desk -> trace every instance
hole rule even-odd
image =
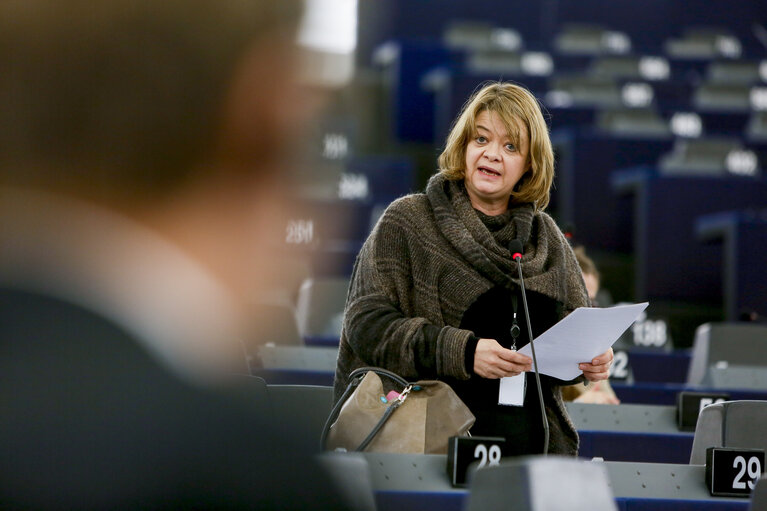
[[[634,381],[638,383],[685,383],[692,355],[686,350],[677,350],[670,352],[650,351],[628,350],[629,362],[633,372]],[[338,348],[339,340],[337,336],[312,336],[303,338],[307,347],[313,347]],[[299,371],[295,376],[300,380],[304,377]]]
[[[612,183],[617,191],[634,197],[634,246],[636,255],[635,294],[637,300],[659,299],[708,303],[720,303],[722,294],[722,247],[701,244],[695,238],[695,220],[702,215],[736,208],[763,207],[767,196],[767,181],[752,178],[734,177],[663,176],[653,167],[641,167],[613,172]]]
[[[568,402],[566,408],[580,436],[580,456],[588,459],[599,457],[611,461],[682,463],[689,461],[693,438],[693,433],[678,431],[676,416],[676,393],[672,393],[673,402],[665,405],[623,403],[619,405],[603,405]],[[306,367],[308,355],[301,355],[306,350],[282,348],[289,353],[280,355],[281,361],[267,360],[264,368],[258,369],[255,374],[263,378],[272,387],[286,384],[299,385],[320,385],[330,388],[333,384],[333,372],[330,368],[312,369]],[[326,402],[316,402],[306,408],[320,407],[315,415],[327,415],[331,409]],[[321,360],[312,363],[320,364]]]
[[[251,370],[254,375],[262,378],[269,384],[317,385],[324,386],[333,386],[334,376],[338,351],[338,347],[312,346],[294,346],[266,345],[261,347],[258,354],[259,360],[252,364]]]
[[[669,383],[685,383],[692,356],[690,350],[677,350],[669,352],[653,351],[628,350],[628,357],[635,383],[636,382]]]
[[[675,405],[678,393],[682,391],[690,391],[716,393],[729,393],[731,400],[767,400],[767,390],[754,390],[700,387],[692,386],[681,383],[636,383],[632,385],[616,382],[611,384],[616,394],[622,403],[669,405]]]
[[[601,458],[607,461],[639,462],[648,463],[674,463],[683,464],[689,462],[694,438],[694,434],[681,432],[671,433],[628,433],[627,432],[578,430],[580,439],[579,456],[586,459]]]
[[[274,250],[274,257],[297,258],[310,261],[312,266],[311,274],[317,276],[350,276],[354,261],[370,231],[373,203],[349,200],[302,199],[292,211],[290,215],[280,221],[285,223],[274,230],[275,235],[266,240]]]
[[[339,336],[305,336],[304,341],[305,345],[309,346],[328,347],[333,347],[338,348],[340,340],[339,341]]]
[[[662,154],[671,150],[674,141],[671,137],[655,138],[618,137],[591,129],[569,129],[556,132],[552,135],[552,141],[557,149],[559,158],[558,175],[558,195],[560,216],[564,222],[574,224],[577,241],[590,248],[619,251],[625,253],[630,252],[632,247],[632,217],[631,200],[613,193],[610,183],[610,173],[616,169],[646,164],[654,164]]]
[[[667,405],[643,405],[635,404],[603,405],[568,402],[566,407],[580,437],[579,457],[589,459],[598,457],[608,461],[622,461],[668,463],[689,463],[694,434],[678,431],[676,416],[676,407]]]
[[[749,501],[745,499],[710,497],[704,481],[705,467],[701,465],[644,463],[604,462],[612,490],[619,508],[627,510],[643,509],[664,510],[694,509],[717,510],[747,510]],[[368,453],[364,455],[368,462],[373,487],[379,511],[393,510],[400,511],[462,511],[469,490],[452,488],[449,483],[446,468],[446,455],[409,455],[382,453]]]
[[[742,311],[753,311],[763,317],[767,316],[767,273],[763,269],[767,247],[767,209],[761,212],[749,211],[736,211],[707,215],[698,218],[696,225],[697,238],[703,241],[721,241],[723,248],[723,268],[725,317],[726,321],[737,321]],[[765,196],[762,206],[767,206],[767,196]]]
[[[633,384],[628,384],[620,382],[612,382],[611,385],[622,404],[639,404],[676,406],[677,394],[682,391],[689,391],[719,393],[724,392],[729,393],[732,400],[754,399],[759,400],[767,400],[767,390],[730,389],[720,388],[716,389],[691,386],[681,383],[637,382]],[[297,367],[273,367],[271,368],[254,368],[254,375],[261,377],[270,384],[295,384],[333,386],[334,370],[326,369],[312,369]]]
[[[695,112],[701,119],[703,133],[710,135],[719,135],[742,136],[748,125],[750,117],[749,113],[735,112]],[[552,131],[562,128],[582,126],[595,126],[599,109],[594,107],[575,106],[571,107],[547,106],[547,118],[550,122]],[[674,115],[679,112],[678,108],[661,108],[657,112],[670,124]]]
[[[367,155],[362,157],[354,157],[347,164],[346,173],[355,176],[364,176],[368,187],[368,194],[362,194],[358,199],[369,203],[387,205],[395,199],[413,191],[415,183],[415,165],[411,158],[405,156],[391,155]]]
[[[423,89],[421,83],[424,74],[434,68],[447,65],[458,57],[436,40],[410,40],[402,39],[397,41],[398,54],[386,71],[387,84],[391,91],[391,105],[393,116],[394,135],[396,140],[433,143],[434,137],[434,113],[432,93]]]
[[[290,369],[286,368],[274,369],[264,369],[260,368],[253,371],[253,375],[260,377],[270,384],[288,385],[286,384],[305,385],[332,386],[334,381],[334,373],[328,371],[301,369]]]

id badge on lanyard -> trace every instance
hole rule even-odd
[[[523,406],[526,389],[526,373],[524,372],[516,376],[501,378],[500,382],[498,404],[508,406]],[[513,316],[513,321],[510,332],[512,339],[511,349],[516,352],[516,342],[520,332],[520,329],[517,323],[517,298],[516,294],[512,294]]]

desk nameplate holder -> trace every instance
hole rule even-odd
[[[474,463],[478,470],[485,466],[491,466],[499,464],[501,458],[508,454],[506,441],[503,437],[454,436],[449,439],[447,461],[447,471],[452,487],[466,487],[468,482],[468,472]]]
[[[682,391],[677,394],[677,420],[679,431],[695,431],[697,420],[701,410],[707,405],[726,401],[730,399],[730,395],[726,393],[694,392],[692,391]]]
[[[744,497],[749,498],[758,480],[764,472],[765,462],[765,451],[761,449],[710,447],[706,451],[706,484],[712,496]]]

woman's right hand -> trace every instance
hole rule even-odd
[[[477,344],[474,359],[474,373],[484,378],[491,379],[496,379],[504,377],[515,376],[532,369],[532,359],[515,351],[502,347],[496,340],[492,339],[480,338]]]

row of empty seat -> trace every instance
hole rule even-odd
[[[660,320],[646,319],[648,329],[640,323],[635,331],[629,332],[615,345],[616,359],[612,369],[613,387],[623,402],[664,405],[675,405],[679,393],[683,391],[714,392],[727,392],[735,399],[760,399],[767,397],[767,326],[739,323],[712,323],[699,326],[692,350],[672,350],[659,335]],[[331,385],[334,379],[338,337],[327,337],[325,343],[300,344],[300,340],[293,344],[271,342],[253,351],[253,373],[263,376],[271,383],[286,383]]]
[[[638,500],[634,504],[657,505],[666,500],[670,510],[688,500],[706,501],[712,505],[727,499],[712,500],[707,492],[703,475],[706,449],[713,447],[764,449],[767,445],[761,427],[767,408],[767,402],[749,401],[735,401],[710,405],[702,410],[694,434],[675,434],[672,429],[673,413],[670,407],[581,405],[567,405],[581,435],[581,460],[554,458],[525,458],[514,460],[502,460],[500,465],[564,463],[561,470],[578,466],[593,478],[593,465],[608,471],[607,485],[604,478],[598,477],[601,488],[591,488],[595,480],[579,482],[583,486],[565,491],[569,504],[585,490],[606,492],[604,505],[616,498]],[[496,477],[481,469],[471,475],[469,491],[451,488],[444,455],[412,455],[377,453],[330,453],[323,456],[339,478],[339,482],[354,498],[367,503],[365,509],[432,509],[466,509],[466,499],[491,498],[508,500],[513,495],[517,502],[521,495],[545,500],[543,496],[531,497],[536,491],[530,486],[551,481],[542,473],[531,479],[522,477],[522,486],[509,486],[508,482],[481,490],[483,477]],[[332,388],[322,386],[266,385],[255,380],[252,384],[280,419],[303,421],[307,437],[302,442],[317,441],[332,402]],[[601,448],[603,453],[619,455],[623,452],[633,454],[635,459],[617,460],[604,456],[604,462],[586,462],[595,454],[592,449]],[[664,460],[635,460],[654,452]],[[572,480],[572,473],[562,478]],[[498,477],[512,477],[507,473]],[[642,442],[643,449],[635,448]],[[348,465],[355,467],[350,473]]]

